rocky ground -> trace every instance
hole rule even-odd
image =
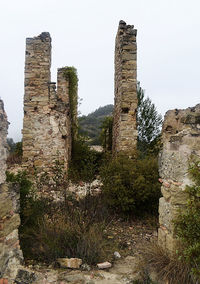
[[[141,278],[141,269],[139,260],[140,250],[139,248],[144,241],[153,241],[157,239],[157,229],[158,221],[156,217],[146,217],[142,219],[134,218],[127,220],[118,217],[114,217],[106,228],[104,234],[106,238],[114,244],[110,255],[105,258],[105,262],[108,261],[111,263],[111,267],[106,269],[100,269],[96,266],[91,267],[85,263],[78,269],[61,268],[55,263],[48,266],[40,263],[26,262],[26,267],[22,267],[15,282],[18,284],[30,284],[28,283],[43,284],[55,283],[62,284],[66,283],[95,284],[116,284],[120,283],[123,284],[144,283],[136,281]],[[83,198],[87,194],[88,190],[95,195],[100,193],[101,183],[98,179],[89,184],[81,182],[75,185],[70,184],[68,189],[69,193],[74,195],[75,199]],[[22,168],[8,169],[15,173]],[[56,196],[54,200],[60,200],[60,196]],[[118,257],[113,256],[117,249]]]
[[[152,241],[157,238],[156,223],[156,219],[147,218],[144,220],[133,220],[126,221],[119,219],[114,220],[107,229],[106,233],[108,238],[113,240],[118,245],[119,249],[120,258],[114,256],[114,251],[112,259],[105,259],[105,261],[110,261],[112,267],[107,269],[98,269],[98,267],[91,267],[84,263],[80,268],[81,269],[56,268],[54,264],[47,266],[40,264],[29,263],[27,266],[29,270],[35,272],[31,280],[30,277],[31,273],[27,274],[22,271],[22,273],[19,278],[20,282],[16,283],[30,283],[43,284],[55,283],[62,284],[66,283],[95,284],[122,284],[137,283],[136,281],[141,278],[140,270],[141,270],[139,259],[140,252],[139,247],[143,241]],[[24,277],[24,282],[21,281]]]

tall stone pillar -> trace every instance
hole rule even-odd
[[[6,170],[7,149],[7,140],[6,142],[8,126],[7,116],[4,110],[4,105],[2,100],[0,98],[0,184],[4,183],[6,178],[5,172]]]
[[[25,81],[24,109],[23,138],[23,162],[24,166],[33,171],[36,169],[40,171],[51,171],[52,166],[56,160],[63,162],[66,170],[67,168],[71,150],[71,129],[69,97],[69,83],[63,76],[62,68],[58,70],[58,89],[56,92],[56,83],[50,82],[51,50],[51,38],[49,34],[45,32],[37,37],[26,39]]]
[[[19,243],[18,232],[18,228],[20,224],[19,209],[19,191],[17,187],[5,183],[6,160],[7,156],[7,143],[6,143],[8,124],[7,117],[4,108],[3,102],[4,101],[0,100],[0,278],[7,278],[13,280],[17,274],[18,269],[23,259],[22,253],[20,249]]]
[[[23,136],[23,160],[26,165],[31,167],[36,166],[42,166],[43,154],[49,155],[48,150],[44,153],[44,149],[41,148],[41,146],[47,138],[49,129],[45,129],[45,124],[49,124],[49,118],[47,114],[49,110],[48,106],[49,100],[50,67],[51,65],[51,38],[49,33],[43,33],[37,37],[31,38],[26,39],[25,71],[25,84],[24,105]]]
[[[177,216],[180,210],[184,210],[188,197],[185,191],[186,185],[191,185],[192,183],[188,171],[189,164],[191,157],[194,159],[200,160],[200,103],[194,107],[188,108],[184,110],[179,110],[177,109],[168,111],[165,115],[162,132],[163,149],[160,154],[159,163],[159,169],[162,185],[161,189],[163,197],[160,198],[159,207],[159,219],[160,227],[158,231],[158,241],[160,246],[171,252],[175,251],[177,244],[176,235],[175,237],[173,221]]]
[[[137,101],[137,47],[136,40],[137,30],[133,28],[135,26],[127,25],[124,21],[120,21],[118,31],[116,36],[115,49],[115,92],[114,113],[113,136],[113,152],[115,153],[121,151],[131,151],[136,148],[137,138],[137,125],[136,121]]]
[[[69,87],[70,84],[69,79],[66,75],[66,68],[59,68],[57,74],[57,95],[58,99],[62,101],[65,105],[66,107],[64,114],[66,115],[67,119],[64,119],[64,116],[63,119],[63,129],[61,129],[63,137],[65,137],[65,154],[66,162],[70,160],[71,156],[72,141],[71,132],[71,111],[70,106]]]

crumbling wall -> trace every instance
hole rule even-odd
[[[4,183],[6,178],[5,172],[6,170],[7,149],[7,141],[6,143],[8,125],[7,116],[4,110],[4,105],[2,100],[0,98],[0,184]]]
[[[200,103],[194,107],[188,108],[184,110],[179,110],[177,109],[168,111],[165,116],[164,120],[162,133],[163,149],[160,154],[159,165],[159,169],[162,185],[161,189],[163,197],[160,198],[159,207],[159,219],[160,227],[158,231],[158,241],[161,246],[169,251],[173,251],[176,249],[177,243],[176,237],[174,232],[173,219],[175,219],[179,211],[180,210],[184,210],[188,197],[185,191],[186,185],[192,184],[188,171],[189,162],[191,158],[200,160]]]
[[[17,273],[19,267],[23,259],[22,253],[20,249],[19,243],[18,232],[18,228],[20,224],[19,207],[19,191],[17,187],[5,183],[5,174],[6,166],[7,148],[6,139],[7,135],[8,123],[6,114],[4,110],[4,106],[2,100],[0,100],[0,278],[5,278],[14,279]]]
[[[44,32],[37,37],[31,38],[27,38],[26,43],[25,76],[24,114],[23,129],[23,164],[30,169],[49,170],[55,160],[63,161],[66,169],[70,158],[71,148],[71,124],[70,115],[69,92],[69,83],[64,75],[64,68],[58,69],[58,73],[57,92],[56,89],[56,83],[50,82],[51,52],[51,38],[49,33]]]
[[[137,140],[137,126],[136,121],[137,99],[137,47],[136,40],[137,30],[134,29],[134,26],[128,25],[123,21],[120,21],[115,43],[115,92],[114,113],[113,136],[113,152],[134,150],[136,146]]]

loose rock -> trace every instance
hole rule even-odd
[[[106,269],[112,267],[112,264],[109,262],[103,262],[105,263],[101,263],[97,264],[98,268],[101,269]]]
[[[57,261],[62,268],[66,268],[79,269],[81,264],[82,264],[82,259],[76,258],[61,258],[57,259]]]
[[[119,252],[115,251],[114,253],[114,257],[117,259],[121,258],[121,256]]]

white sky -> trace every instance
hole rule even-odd
[[[159,112],[163,114],[170,108],[185,108],[200,103],[200,82],[199,78],[200,56],[200,0],[91,0],[0,0],[0,67],[1,89],[0,95],[4,102],[6,111],[10,122],[9,135],[17,141],[21,138],[21,133],[23,114],[24,75],[25,41],[26,37],[36,36],[45,31],[50,32],[52,39],[52,81],[56,81],[56,69],[65,66],[73,66],[77,68],[79,79],[79,95],[83,100],[80,110],[82,114],[87,114],[100,106],[113,103],[114,95],[114,42],[119,20],[123,20],[132,25],[138,30],[137,42],[138,46],[138,79],[148,95],[156,105]]]

